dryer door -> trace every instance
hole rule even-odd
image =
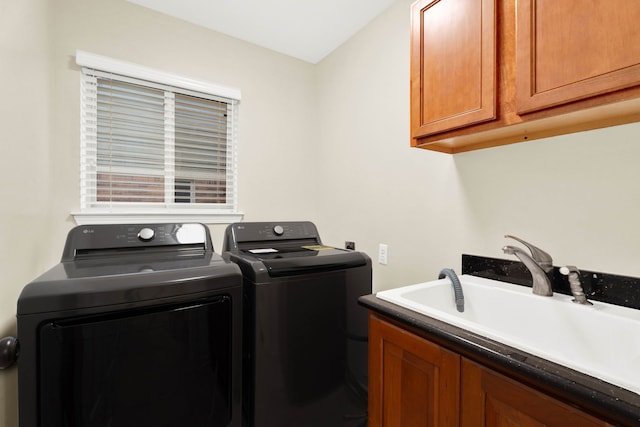
[[[40,427],[84,426],[100,427],[113,426],[220,427],[229,425],[231,414],[231,302],[229,297],[221,296],[197,302],[112,313],[104,315],[57,320],[43,324],[39,332],[39,377]]]

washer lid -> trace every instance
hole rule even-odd
[[[322,245],[313,245],[309,246],[301,246],[294,248],[282,248],[278,249],[274,248],[268,252],[261,252],[265,249],[243,250],[244,256],[254,257],[262,262],[266,268],[269,275],[273,277],[286,276],[359,267],[367,264],[367,257],[360,253]]]

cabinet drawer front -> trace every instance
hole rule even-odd
[[[495,0],[420,0],[412,5],[411,52],[411,109],[412,137],[416,138],[489,120],[496,118],[496,33]]]
[[[640,32],[637,27],[640,20],[640,2],[636,0],[617,0],[601,1],[579,0],[519,0],[517,7],[516,75],[517,89],[517,112],[522,114],[626,88],[640,84]]]

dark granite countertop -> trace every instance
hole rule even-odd
[[[640,395],[630,391],[506,345],[391,303],[379,299],[374,295],[367,295],[359,299],[360,304],[396,323],[400,323],[419,335],[425,336],[439,344],[515,379],[606,420],[614,425],[629,426],[640,426]],[[465,274],[475,274],[468,267],[468,263],[462,267]],[[495,277],[489,277],[494,279],[509,281]],[[493,266],[495,260],[489,259]],[[510,265],[510,261],[503,261]]]

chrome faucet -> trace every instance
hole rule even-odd
[[[553,270],[552,257],[547,253],[541,249],[517,237],[510,235],[505,235],[506,238],[511,238],[525,245],[530,251],[532,255],[530,256],[519,247],[509,246],[504,246],[502,249],[505,254],[514,255],[525,265],[532,275],[533,283],[533,293],[537,295],[546,296],[552,296],[553,292],[550,280],[547,274]]]

